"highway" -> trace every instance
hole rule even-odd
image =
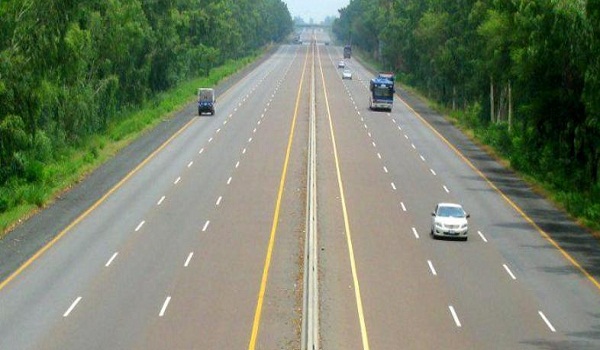
[[[306,179],[311,73],[315,80],[317,162],[320,346],[329,349],[600,349],[600,288],[567,258],[568,254],[550,243],[482,174],[413,109],[397,96],[391,113],[368,110],[368,80],[374,75],[354,59],[345,60],[354,77],[343,81],[336,63],[342,59],[341,47],[321,44],[329,39],[324,31],[302,33],[303,45],[284,45],[218,97],[215,116],[196,116],[31,259],[0,288],[0,349],[299,349],[301,343],[303,262],[306,216]],[[433,240],[429,235],[432,210],[437,202],[460,202],[471,215],[469,241]],[[308,44],[315,35],[317,45]]]

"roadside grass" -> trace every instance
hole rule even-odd
[[[33,181],[25,179],[15,180],[0,188],[0,238],[4,237],[8,232],[41,209],[54,202],[62,194],[81,181],[88,175],[136,139],[173,115],[195,100],[197,88],[201,86],[212,86],[242,69],[260,57],[265,52],[259,52],[238,60],[226,62],[223,66],[213,68],[208,76],[191,79],[168,91],[159,94],[145,103],[142,107],[130,110],[121,111],[108,126],[105,133],[88,136],[76,146],[67,147],[57,152],[53,161],[47,164],[40,164],[36,169]]]
[[[479,121],[477,106],[473,106],[465,110],[453,110],[434,101],[427,97],[417,88],[407,85],[400,78],[397,82],[403,89],[416,96],[430,108],[444,116],[451,123],[458,128],[473,142],[483,149],[492,157],[504,166],[510,169],[526,182],[532,190],[551,201],[555,206],[566,213],[594,236],[600,239],[600,188],[596,188],[586,192],[579,191],[568,184],[568,179],[561,178],[560,176],[548,179],[548,175],[538,173],[525,163],[517,166],[511,160],[514,156],[513,152],[519,152],[509,145],[512,141],[504,126],[493,125],[485,126]],[[365,53],[353,48],[353,59],[357,59],[361,63],[378,71],[385,70],[377,61]]]

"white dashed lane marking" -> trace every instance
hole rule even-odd
[[[416,229],[416,227],[415,229],[413,226],[412,231],[416,239],[419,239],[420,237]]]
[[[138,225],[135,230],[136,232],[140,230],[145,223],[145,221],[141,221]]]
[[[193,252],[190,252],[184,264],[184,267],[188,267],[189,264],[194,254]]]
[[[115,258],[117,257],[118,253],[119,252],[115,252],[107,262],[106,261],[105,267],[109,267]]]
[[[506,271],[512,279],[512,280],[516,280],[516,278],[512,271],[509,268],[506,264],[503,264],[503,266]]]
[[[477,232],[481,238],[486,244],[488,241],[481,231],[477,231]]]
[[[546,324],[549,329],[553,332],[556,332],[556,330],[545,315],[542,311],[538,311],[538,313],[543,320]]]
[[[456,325],[458,327],[462,327],[461,323],[455,310],[453,306],[451,305],[449,305],[449,309]]]
[[[437,276],[437,273],[434,267],[432,262],[430,261],[432,260],[427,260],[427,262],[429,266],[431,273],[435,276]]]
[[[171,296],[167,296],[166,300],[165,300],[161,309],[159,313],[159,317],[163,317],[170,302],[171,298]]]
[[[80,297],[79,295],[66,311],[63,315],[63,317],[68,317],[70,313],[74,310],[77,305],[82,299],[81,295]]]

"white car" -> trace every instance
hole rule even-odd
[[[348,79],[352,80],[352,72],[350,70],[346,69],[342,72],[342,79]]]
[[[338,64],[338,68],[345,68],[345,63],[342,59],[342,61],[339,61]]]
[[[438,203],[431,214],[432,218],[431,233],[434,238],[441,237],[457,238],[466,241],[468,238],[468,218],[471,216],[465,212],[461,205],[452,203]]]

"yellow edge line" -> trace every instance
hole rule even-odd
[[[358,314],[361,332],[363,349],[368,350],[370,349],[367,332],[358,278],[354,254],[349,221],[348,214],[346,206],[344,190],[341,173],[335,137],[328,97],[322,65],[319,51],[317,51],[319,58],[319,64],[323,85],[325,102],[328,115],[330,130],[335,162],[338,184],[341,199],[344,222],[350,260]]]
[[[43,247],[39,250],[8,277],[0,283],[0,291],[32,263],[42,255],[68,232],[94,210],[114,192],[120,187],[132,176],[144,166],[151,159],[159,152],[163,149],[175,138],[191,125],[198,117],[194,117],[160,146],[135,168],[129,173],[118,183],[114,186],[104,195],[56,236]],[[229,94],[232,89],[240,84],[243,79],[234,84],[221,95],[221,98]]]
[[[163,149],[175,138],[191,125],[198,118],[194,117],[181,128],[139,164],[99,199],[90,207],[73,221],[49,242],[40,249],[8,277],[0,283],[0,291],[2,289],[49,249],[74,227],[84,219],[113,193],[118,189],[130,178],[154,157],[159,152]]]
[[[478,169],[474,166],[472,162],[468,159],[416,111],[410,106],[398,95],[397,95],[401,102],[427,126],[472,169],[493,188],[496,192],[500,194],[503,199],[535,229],[539,232],[541,236],[551,243],[569,262],[574,266],[600,291],[600,283],[567,252],[525,213],[508,197]]]
[[[300,79],[299,88],[296,100],[294,113],[292,121],[282,173],[280,181],[273,219],[269,242],[266,255],[258,298],[254,317],[251,336],[248,348],[250,350],[255,350],[262,310],[272,255],[279,218],[280,207],[287,173],[287,169],[289,161],[297,116],[300,100],[306,67],[309,55],[307,53],[305,60],[302,74]]]

